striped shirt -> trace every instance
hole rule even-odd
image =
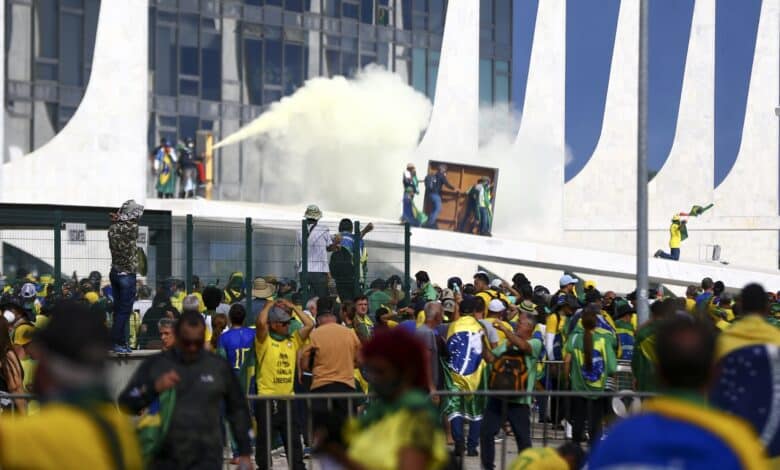
[[[327,228],[318,224],[312,229],[310,229],[308,240],[308,273],[329,273],[328,255],[327,248],[333,244],[333,240]],[[297,233],[297,242],[299,249],[302,245],[302,234],[300,230]],[[302,261],[299,265],[299,272],[302,271]]]

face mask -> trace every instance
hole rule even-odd
[[[3,312],[3,316],[9,324],[14,322],[15,320],[15,314],[12,312],[8,310],[6,310]]]
[[[397,392],[400,385],[400,379],[397,379],[386,382],[371,382],[370,384],[372,389],[381,399],[388,400],[392,398]]]
[[[281,335],[277,333],[270,331],[269,334],[273,340],[278,341],[283,341],[289,339],[289,335]]]

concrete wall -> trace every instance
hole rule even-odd
[[[586,166],[571,180],[565,185],[564,194],[565,220],[565,239],[575,245],[614,249],[631,245],[633,238],[613,231],[593,232],[586,230],[594,220],[607,219],[611,221],[634,220],[636,204],[637,104],[639,1],[621,1],[607,92],[601,135],[594,151]],[[600,184],[609,174],[610,184]]]
[[[101,1],[91,78],[80,106],[64,129],[49,142],[32,153],[3,165],[0,198],[1,202],[52,203],[90,205],[98,198],[102,204],[117,206],[130,197],[143,202],[145,198],[145,183],[148,60],[148,2],[144,0]],[[32,174],[35,179],[33,191],[32,184]]]

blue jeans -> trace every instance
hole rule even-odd
[[[456,450],[460,447],[460,449],[463,449],[464,441],[464,418],[460,417],[456,417],[450,420],[451,426],[451,431]],[[469,427],[468,438],[466,445],[468,450],[476,450],[479,443],[481,421],[469,421]]]
[[[430,194],[429,196],[432,206],[431,212],[427,224],[427,226],[434,228],[436,227],[436,222],[441,211],[442,205],[442,199],[440,194],[436,193],[434,194]]]
[[[494,469],[495,445],[494,438],[505,421],[509,421],[516,440],[518,454],[526,448],[531,447],[530,420],[530,409],[528,405],[521,404],[507,403],[497,398],[491,397],[488,401],[483,417],[480,438],[480,456],[483,469]],[[506,413],[503,412],[506,405]]]
[[[658,255],[659,258],[670,260],[675,260],[675,261],[679,260],[680,256],[680,248],[671,248],[670,250],[670,254],[668,254],[664,252],[660,252]]]
[[[132,312],[132,308],[136,295],[136,274],[118,274],[113,267],[110,272],[110,279],[114,302],[114,311],[111,332],[111,340],[114,345],[126,346],[128,338],[129,319]]]
[[[479,225],[479,234],[485,235],[490,233],[490,224],[488,208],[486,207],[479,207],[479,218],[480,216]]]

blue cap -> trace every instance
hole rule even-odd
[[[562,287],[567,286],[573,284],[577,284],[579,281],[575,278],[567,274],[565,274],[560,278],[559,285]]]

